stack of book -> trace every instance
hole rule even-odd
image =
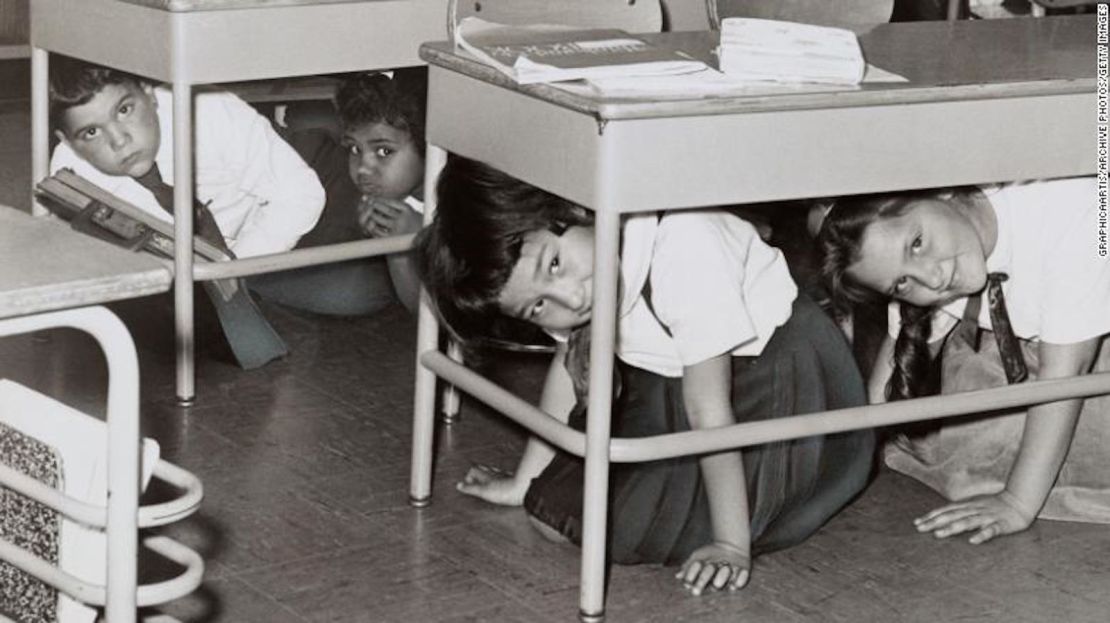
[[[460,22],[455,37],[455,44],[477,59],[497,69],[519,84],[543,83],[617,76],[650,76],[673,75],[705,70],[707,65],[678,51],[654,45],[619,29],[598,29],[584,30],[545,26],[520,27],[494,23],[469,16]]]
[[[844,85],[855,85],[861,83],[867,66],[855,33],[845,29],[782,21],[751,18],[727,18],[722,20],[718,53],[721,72],[740,79],[785,82],[805,82]]]

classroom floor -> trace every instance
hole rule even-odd
[[[202,343],[197,378],[198,400],[194,408],[177,408],[173,401],[172,318],[167,299],[144,299],[122,309],[138,344],[142,375],[143,430],[161,444],[163,456],[201,477],[207,494],[198,514],[164,531],[200,551],[208,565],[201,590],[162,609],[187,622],[274,623],[386,621],[427,622],[549,622],[574,620],[577,610],[578,550],[545,542],[531,530],[521,509],[492,507],[454,492],[453,483],[478,460],[510,469],[523,438],[519,430],[471,402],[465,402],[460,423],[439,429],[434,500],[430,507],[417,511],[407,505],[408,457],[415,322],[399,305],[369,319],[320,318],[264,304],[264,308],[293,349],[289,358],[248,373],[223,362],[218,350]],[[1110,608],[1110,527],[1042,521],[1025,533],[975,548],[961,540],[940,541],[914,533],[910,520],[942,500],[917,482],[883,470],[863,495],[803,545],[758,559],[750,586],[740,593],[693,597],[685,595],[669,570],[654,566],[613,568],[609,584],[609,622],[742,621],[748,622],[843,621],[1105,622]],[[59,329],[38,340],[27,336],[0,339],[0,377],[9,377],[91,413],[103,413],[106,377],[103,361],[89,338]],[[26,209],[29,203],[29,118],[27,101],[0,87],[0,202]],[[544,363],[536,355],[516,355],[493,362],[494,374],[526,396],[536,396]],[[143,558],[141,575],[150,581],[169,570]]]

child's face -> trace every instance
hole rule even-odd
[[[546,230],[535,231],[525,236],[520,256],[498,300],[500,309],[507,315],[530,322],[542,328],[552,330],[568,330],[586,323],[591,318],[594,250],[594,233],[591,227],[569,227],[561,236]]]
[[[880,219],[866,228],[863,235],[859,260],[847,269],[847,274],[864,286],[900,301],[922,306],[944,305],[960,297],[975,293],[984,287],[986,279],[985,248],[977,229],[963,211],[942,200],[923,200],[914,204],[902,215]]]
[[[407,130],[399,129],[385,122],[379,122],[346,129],[341,143],[348,150],[349,175],[363,195],[392,199],[403,199],[411,195],[420,196],[424,170],[424,159]]]
[[[86,103],[66,110],[61,117],[61,127],[57,133],[78,155],[105,174],[138,177],[148,172],[155,160],[160,144],[160,135],[157,110],[151,86],[127,83],[106,85]]]

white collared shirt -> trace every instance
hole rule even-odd
[[[209,206],[231,250],[240,258],[292,250],[300,237],[315,225],[325,205],[325,193],[317,175],[275,131],[269,122],[241,99],[227,92],[199,91],[194,96],[194,170],[196,198]],[[50,167],[52,173],[62,168],[69,168],[110,192],[165,221],[172,222],[171,216],[159,206],[152,193],[130,177],[105,175],[86,162],[64,142],[55,148]],[[174,185],[172,92],[163,87],[154,87],[161,137],[161,143],[156,160],[164,182]]]
[[[718,210],[690,210],[663,214],[661,220],[654,212],[626,218],[622,232],[621,271],[621,300],[619,308],[617,354],[624,362],[668,377],[681,377],[685,367],[728,352],[735,356],[758,356],[776,329],[789,319],[797,291],[781,251],[764,244],[753,226],[732,214]],[[644,284],[650,277],[653,314],[643,296]]]

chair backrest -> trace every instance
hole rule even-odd
[[[658,32],[662,29],[662,8],[659,0],[450,0],[448,4],[448,32],[450,40],[454,41],[455,29],[460,20],[469,16],[479,17],[488,21],[515,25],[538,24],[561,24],[586,28],[615,28],[635,33]]]
[[[1045,16],[1047,9],[1077,8],[1097,4],[1097,0],[1030,0],[1030,14],[1035,17]],[[951,21],[970,17],[970,8],[967,0],[948,0],[947,7],[947,19]]]
[[[711,26],[715,29],[719,29],[721,20],[730,17],[748,17],[800,22],[827,26],[850,27],[856,25],[883,23],[889,21],[893,8],[894,0],[706,0]]]

